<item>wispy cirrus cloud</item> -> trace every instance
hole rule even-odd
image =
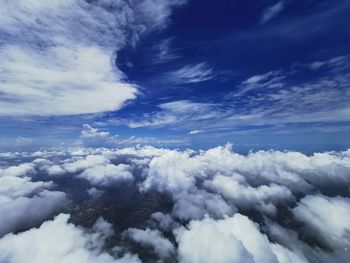
[[[308,64],[309,68],[313,70],[318,70],[322,68],[331,68],[334,70],[340,70],[349,67],[349,62],[348,64],[349,58],[348,56],[337,56],[339,57],[335,57],[328,60],[316,61],[313,62]]]
[[[168,79],[172,82],[176,83],[177,84],[194,83],[203,82],[212,79],[215,75],[213,69],[209,67],[206,63],[197,63],[199,64],[187,65],[177,70],[172,71],[167,74]]]
[[[172,48],[172,38],[168,38],[163,40],[158,44],[153,46],[150,51],[149,58],[149,63],[152,65],[157,65],[167,63],[181,57],[176,51],[176,49]]]
[[[260,126],[269,125],[305,124],[349,122],[349,89],[350,77],[346,70],[348,64],[347,60],[337,58],[328,60],[341,65],[336,69],[332,67],[328,67],[323,75],[314,80],[290,83],[290,77],[298,74],[298,69],[276,70],[251,76],[242,81],[234,91],[229,92],[222,101],[212,101],[200,102],[193,100],[180,100],[163,103],[158,105],[159,110],[143,114],[142,116],[116,120],[110,120],[112,124],[126,125],[132,128],[149,127],[155,128],[166,127],[177,130],[192,131],[192,134],[203,132],[216,132],[220,130],[233,130],[246,125]],[[320,131],[329,131],[320,125]]]
[[[286,4],[285,0],[281,0],[272,5],[267,7],[263,12],[260,21],[260,23],[263,24],[272,19],[276,16],[284,9]]]
[[[194,121],[202,121],[214,118],[218,116],[219,112],[214,103],[208,103],[198,102],[186,100],[180,100],[159,104],[158,106],[160,110],[154,112],[150,114],[147,113],[142,116],[142,118],[135,120],[120,120],[121,125],[123,123],[127,125],[132,128],[145,127],[159,127],[170,126],[175,125],[181,123],[185,124],[188,120],[189,121],[188,125]]]

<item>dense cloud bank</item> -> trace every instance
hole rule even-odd
[[[350,151],[317,153],[308,156],[298,152],[260,151],[242,155],[233,152],[231,144],[203,151],[159,149],[150,146],[119,149],[93,148],[78,148],[62,150],[40,151],[32,153],[1,153],[0,184],[0,256],[0,262],[21,262],[26,255],[33,255],[33,262],[43,262],[48,254],[52,255],[51,262],[175,262],[347,262],[350,239]],[[33,239],[37,245],[27,245]],[[64,244],[60,249],[56,250],[57,244]]]

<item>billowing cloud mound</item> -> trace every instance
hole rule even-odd
[[[48,182],[38,181],[34,182],[27,175],[34,174],[34,164],[22,164],[17,166],[12,166],[4,169],[0,169],[0,215],[1,213],[0,236],[1,236],[7,233],[21,229],[24,227],[30,227],[45,220],[64,206],[67,200],[65,193],[58,191],[53,191],[47,190],[53,187],[53,183],[49,181]]]
[[[144,230],[133,228],[129,228],[125,234],[127,236],[128,236],[136,242],[139,243],[144,246],[149,247],[154,250],[155,253],[159,255],[160,258],[169,258],[170,256],[174,256],[175,252],[175,248],[173,244],[168,240],[164,238],[161,232],[157,230],[152,230],[148,229]]]
[[[96,148],[77,148],[29,153],[4,153],[0,171],[0,220],[6,224],[1,225],[0,254],[6,256],[6,262],[18,262],[25,253],[32,253],[40,259],[46,252],[35,246],[35,252],[29,251],[22,242],[33,235],[42,243],[52,240],[44,232],[69,230],[77,241],[67,240],[66,250],[58,251],[53,262],[63,259],[112,262],[117,260],[155,262],[244,262],[265,263],[347,262],[349,245],[350,193],[350,151],[317,153],[309,156],[298,152],[260,151],[243,155],[233,152],[231,144],[203,151],[159,149],[149,146],[118,149]],[[101,220],[91,230],[84,230],[79,224],[89,229],[100,215],[113,224],[118,233],[99,235],[101,229],[110,229],[110,225]],[[67,216],[62,215],[36,229],[43,221],[60,212],[70,214],[74,223],[67,223]],[[49,252],[51,247],[41,247]],[[104,246],[107,237],[111,237]]]
[[[328,197],[320,195],[310,195],[303,198],[298,205],[298,206],[293,209],[294,214],[297,219],[305,223],[307,229],[307,233],[320,239],[325,244],[333,248],[343,249],[347,250],[350,246],[350,198],[334,197]]]
[[[115,259],[109,254],[102,251],[103,246],[106,239],[113,235],[113,231],[110,224],[101,219],[96,222],[91,232],[68,223],[69,216],[65,214],[60,214],[52,221],[48,221],[44,223],[38,229],[31,229],[25,232],[16,235],[10,234],[4,237],[0,241],[0,261],[17,263],[24,262],[46,262],[50,263],[69,262],[83,263],[94,262],[108,263],[111,262],[140,262],[138,258],[129,254],[119,259]]]

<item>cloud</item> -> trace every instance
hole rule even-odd
[[[31,195],[37,192],[39,192],[45,189],[45,188],[49,188],[52,187],[53,183],[51,182],[44,182],[40,181],[36,182],[33,182],[30,177],[26,177],[6,176],[1,176],[0,179],[1,184],[0,185],[0,193],[1,197],[5,199],[10,198],[15,198],[28,195]]]
[[[150,53],[149,55],[148,53],[149,59],[151,61],[147,62],[152,65],[157,65],[167,63],[176,59],[180,58],[180,56],[172,47],[172,38],[168,38],[163,40],[158,44],[157,44],[151,48]]]
[[[50,263],[67,262],[85,263],[90,262],[140,262],[137,256],[127,254],[117,259],[111,255],[103,251],[104,242],[113,234],[112,226],[101,218],[96,222],[91,231],[78,227],[68,222],[70,216],[65,214],[59,214],[54,220],[45,222],[38,228],[34,228],[18,234],[10,234],[0,239],[0,262],[8,262],[17,263],[30,260],[32,262],[46,262]],[[30,254],[30,259],[27,258]]]
[[[194,135],[199,134],[205,132],[202,130],[192,130],[188,133],[191,135]]]
[[[126,100],[135,98],[136,89],[130,85],[122,83],[120,78],[110,62],[112,53],[95,47],[76,45],[72,47],[51,47],[44,51],[13,46],[0,46],[0,53],[2,60],[0,67],[6,82],[1,84],[1,92],[7,95],[0,105],[0,114],[5,115],[34,115],[41,116],[81,114],[115,110],[120,108]]]
[[[304,222],[307,228],[305,232],[307,234],[317,238],[324,244],[325,244],[331,248],[345,250],[349,249],[350,243],[350,199],[341,197],[328,197],[321,195],[309,195],[300,200],[300,203],[293,209],[293,213],[297,220]]]
[[[177,84],[196,83],[206,81],[211,79],[214,78],[214,73],[212,69],[205,63],[200,63],[192,65],[187,65],[177,70],[168,73],[167,78],[168,76],[169,80]]]
[[[349,242],[349,219],[350,204],[348,193],[350,185],[349,172],[350,151],[315,153],[310,155],[289,151],[265,151],[251,152],[245,155],[234,153],[231,144],[206,150],[185,150],[163,149],[147,146],[137,146],[120,149],[110,148],[89,148],[77,147],[8,154],[2,154],[0,181],[0,219],[6,223],[0,226],[0,231],[4,236],[0,241],[0,255],[10,262],[23,262],[22,256],[33,253],[38,263],[43,255],[42,248],[49,252],[57,246],[55,242],[67,244],[63,252],[53,252],[53,262],[59,262],[66,259],[87,262],[121,260],[125,255],[124,262],[139,260],[126,251],[140,252],[142,260],[177,260],[181,262],[278,262],[287,263],[302,262],[347,262]],[[57,218],[46,222],[40,228],[30,229],[51,218],[55,214],[61,212],[63,207],[72,214],[72,222],[91,226],[91,218],[98,218],[102,213],[124,235],[111,237],[111,225],[103,221],[91,229],[84,229],[62,220],[52,232],[63,234],[58,237],[48,233],[43,226],[56,224]],[[29,246],[19,239],[40,240],[44,247]],[[112,210],[106,209],[106,200],[117,200]],[[85,178],[90,184],[75,182],[76,177]],[[77,239],[70,241],[70,234],[65,232],[68,227]],[[52,176],[51,168],[63,176]],[[127,182],[126,188],[118,186],[119,182]],[[71,206],[65,206],[69,195]],[[75,188],[66,187],[67,181]],[[132,199],[124,205],[125,198]],[[111,247],[118,243],[121,247]]]
[[[102,1],[89,2],[78,0],[67,0],[58,3],[50,4],[35,0],[25,0],[12,3],[3,2],[0,23],[0,33],[5,36],[0,43],[0,69],[2,73],[0,89],[2,99],[0,103],[0,116],[21,116],[25,115],[44,116],[53,116],[95,113],[120,109],[126,101],[134,99],[137,94],[137,86],[126,83],[123,73],[115,66],[116,52],[127,45],[134,45],[142,35],[153,30],[159,30],[166,26],[172,8],[185,3],[185,1],[174,3],[163,0],[149,0],[124,2]]]
[[[25,227],[31,227],[43,221],[59,211],[67,202],[67,197],[65,193],[57,191],[52,191],[50,190],[54,185],[52,181],[45,182],[41,181],[34,181],[28,176],[34,174],[34,165],[29,163],[24,163],[17,166],[11,166],[5,169],[2,169],[0,173],[0,218],[2,223],[0,226],[0,237],[10,232],[17,231]]]
[[[0,168],[0,176],[13,176],[15,177],[20,176],[24,176],[35,172],[34,167],[34,165],[30,163],[22,163],[17,166],[11,166],[7,168]]]
[[[80,172],[86,169],[91,168],[102,165],[110,164],[110,160],[105,156],[101,155],[88,155],[84,158],[79,158],[78,160],[65,163],[62,167],[67,171],[71,173]]]
[[[102,154],[97,155],[87,155],[83,158],[78,158],[78,160],[68,160],[62,165],[53,165],[46,169],[50,175],[61,175],[65,173],[79,173],[76,175],[78,178],[82,178],[90,182],[91,185],[98,186],[109,186],[120,182],[133,180],[132,170],[131,166],[125,164],[121,164],[115,165],[111,163],[110,159]]]
[[[257,187],[253,187],[239,183],[231,177],[228,177],[220,175],[216,175],[212,181],[205,181],[206,186],[218,193],[233,201],[234,204],[239,207],[248,209],[252,209],[252,208],[266,212],[267,214],[274,215],[276,214],[276,209],[275,205],[281,203],[285,203],[289,201],[293,201],[294,199],[293,195],[287,187],[274,184],[268,185],[262,185]]]
[[[143,137],[131,136],[126,138],[122,138],[117,135],[112,135],[108,132],[100,131],[99,129],[91,127],[89,124],[84,124],[81,132],[80,139],[76,144],[81,144],[85,146],[92,147],[99,147],[103,146],[108,147],[115,147],[139,145],[150,145],[150,144],[159,146],[166,145],[182,145],[187,143],[186,139],[172,138],[167,139],[167,138]]]
[[[139,117],[131,116],[111,122],[110,124],[125,125],[131,128],[150,127],[165,127],[184,132],[202,130],[212,137],[243,135],[250,133],[257,134],[263,130],[273,133],[290,133],[299,128],[305,132],[322,134],[342,131],[345,126],[334,126],[329,129],[329,123],[345,123],[349,121],[349,96],[348,87],[350,83],[350,75],[343,69],[349,66],[346,59],[343,65],[337,69],[326,68],[325,72],[318,78],[312,81],[303,81],[290,83],[291,76],[300,76],[300,72],[296,70],[283,71],[276,70],[248,77],[239,84],[236,90],[229,92],[223,101],[219,102],[208,101],[204,102],[189,100],[176,100],[157,105],[159,109],[152,112],[145,113]],[[253,127],[247,131],[246,126]]]
[[[83,129],[81,131],[81,138],[96,138],[94,137],[101,138],[105,138],[109,136],[109,132],[98,131],[98,129],[92,127],[88,124],[84,124],[83,127]]]
[[[328,60],[320,61],[316,61],[308,64],[309,68],[313,70],[318,70],[322,68],[329,67],[333,69],[343,69],[348,67],[348,56],[337,56],[339,57],[335,57]]]
[[[67,198],[65,193],[56,191],[49,191],[45,190],[31,197],[22,196],[20,197],[5,201],[1,200],[0,205],[1,221],[2,223],[0,227],[0,236],[10,232],[16,231],[25,227],[31,227],[45,220],[51,216],[59,211],[67,202]]]
[[[209,215],[214,218],[220,218],[234,214],[237,210],[235,206],[226,202],[220,195],[215,194],[193,188],[190,192],[185,192],[177,193],[173,195],[174,203],[172,211],[172,215],[176,218],[183,220],[202,219],[205,215]]]
[[[176,217],[187,220],[192,218],[199,219],[208,214],[215,218],[221,218],[226,215],[231,215],[238,210],[255,210],[270,216],[278,214],[277,206],[295,203],[295,195],[305,194],[315,189],[325,190],[330,187],[346,190],[350,185],[349,178],[343,175],[348,173],[348,151],[340,153],[319,153],[309,156],[296,152],[262,151],[245,155],[237,154],[231,151],[231,145],[225,147],[219,147],[200,152],[184,151],[169,151],[159,156],[155,156],[151,159],[145,172],[145,178],[139,188],[143,191],[155,190],[170,194],[175,202],[172,213]],[[215,209],[212,204],[216,204]]]
[[[124,120],[123,122],[131,128],[148,127],[159,127],[170,126],[175,124],[182,123],[185,127],[188,123],[199,122],[209,120],[220,116],[220,111],[217,110],[217,105],[213,103],[205,103],[197,102],[186,100],[180,100],[163,103],[158,106],[160,111],[149,114],[144,114],[141,120]]]
[[[260,23],[263,24],[275,17],[284,9],[286,4],[284,0],[280,0],[282,1],[279,1],[273,5],[268,7],[264,10],[260,20]]]
[[[110,164],[101,165],[92,167],[85,170],[85,171],[78,175],[78,177],[83,178],[89,181],[92,185],[99,186],[109,186],[120,182],[127,181],[133,181],[133,176],[131,172],[130,173],[131,167],[128,165],[122,164],[116,165]]]
[[[253,262],[257,263],[262,262],[277,262],[277,258],[271,249],[270,244],[266,236],[260,233],[256,224],[251,221],[246,217],[236,213],[233,217],[216,221],[210,218],[206,218],[200,221],[191,221],[186,229],[177,230],[176,237],[179,244],[178,252],[179,252],[179,262],[218,262],[222,263],[227,262]]]
[[[164,237],[160,231],[156,230],[147,229],[143,230],[141,229],[131,228],[124,232],[124,236],[125,235],[129,237],[136,242],[146,247],[148,247],[152,249],[160,258],[165,259],[174,256],[175,252],[175,248],[173,244],[167,239]]]
[[[233,93],[233,96],[236,96],[241,95],[255,89],[264,89],[281,87],[285,86],[283,82],[285,78],[286,77],[282,75],[280,71],[271,71],[264,74],[259,75],[255,75],[250,77],[244,81],[243,81],[241,85],[242,89],[236,94]]]

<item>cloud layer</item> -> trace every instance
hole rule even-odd
[[[95,148],[77,148],[29,153],[2,153],[3,160],[0,172],[0,200],[1,220],[6,223],[1,226],[0,255],[8,262],[21,262],[23,256],[31,252],[37,263],[49,253],[53,254],[52,263],[70,259],[79,262],[137,262],[141,261],[182,262],[280,262],[285,263],[304,262],[346,262],[350,241],[350,228],[349,223],[350,151],[315,153],[309,156],[298,152],[260,151],[243,155],[233,152],[231,144],[203,151],[159,149],[147,146],[141,146],[119,149]],[[28,240],[34,239],[46,245],[28,246]],[[66,244],[59,250],[50,252],[60,243]],[[102,214],[111,224],[100,219],[94,223]],[[68,221],[69,216],[61,213],[70,213],[74,224]],[[56,237],[51,232],[65,233]],[[52,215],[61,214],[51,221]]]

